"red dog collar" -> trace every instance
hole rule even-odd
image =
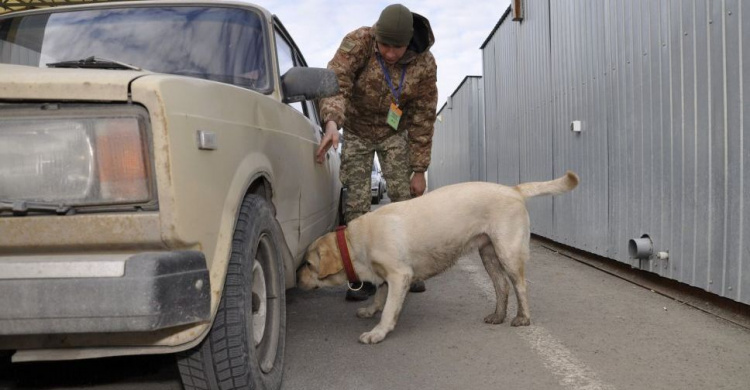
[[[347,245],[345,235],[346,226],[340,226],[336,228],[337,243],[341,256],[342,260],[349,282],[349,288],[356,291],[362,288],[363,284],[358,278],[352,264]],[[357,288],[352,287],[356,284]]]

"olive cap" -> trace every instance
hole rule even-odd
[[[413,36],[413,17],[411,12],[408,8],[401,4],[393,4],[386,7],[382,12],[377,22],[374,27],[375,36],[377,41],[388,45],[400,47],[408,46]]]

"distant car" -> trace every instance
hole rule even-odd
[[[374,161],[371,174],[371,184],[372,204],[379,204],[387,190],[386,182],[382,174],[377,157]]]

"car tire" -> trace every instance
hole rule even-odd
[[[376,204],[376,205],[380,203],[380,201],[381,197],[379,191],[378,194],[376,196],[372,197],[372,204]]]
[[[283,374],[286,322],[285,289],[282,255],[283,235],[270,206],[266,200],[256,195],[248,195],[242,203],[233,238],[232,249],[219,308],[209,333],[199,345],[188,351],[178,354],[178,365],[184,388],[188,390],[265,389],[280,389]]]

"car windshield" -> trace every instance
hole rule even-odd
[[[0,18],[0,63],[4,63],[42,67],[59,62],[83,60],[92,57],[101,58],[135,66],[153,72],[185,75],[228,83],[261,91],[269,90],[269,69],[261,15],[250,10],[237,8],[181,6],[159,7],[144,7],[132,6],[128,8],[109,8],[59,12]]]

